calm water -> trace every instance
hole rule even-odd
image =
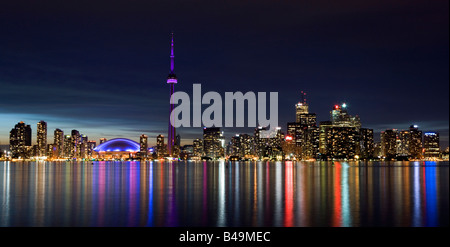
[[[449,162],[397,162],[393,163],[299,162],[274,163],[256,162],[227,163],[223,162],[183,162],[171,163],[149,162],[85,162],[74,163],[58,162],[22,163],[0,162],[0,226],[449,226]]]

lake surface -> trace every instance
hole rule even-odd
[[[288,226],[430,226],[449,226],[449,162],[372,162],[368,163],[356,162],[177,162],[171,163],[149,162],[0,162],[0,226],[126,226]]]

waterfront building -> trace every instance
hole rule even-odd
[[[30,125],[27,125],[23,122],[19,122],[10,132],[10,146],[11,156],[14,158],[27,158],[31,156],[30,152],[32,144],[32,133]]]
[[[96,146],[96,141],[88,141],[87,146],[88,157],[91,158],[92,158],[94,153],[93,153]]]
[[[384,155],[382,153],[381,142],[375,142],[374,145],[374,157],[376,158],[380,158]]]
[[[88,157],[88,136],[83,134],[81,134],[79,140],[78,149],[78,157],[81,159],[87,159]]]
[[[227,154],[230,156],[237,156],[241,157],[241,147],[239,135],[238,134],[235,136],[231,137],[231,142],[230,140],[228,151],[227,149]]]
[[[144,134],[143,133],[140,137],[140,158],[143,159],[147,159],[148,157],[148,136]]]
[[[158,158],[162,158],[165,157],[167,152],[165,144],[164,137],[163,135],[158,135],[157,137],[157,141],[156,150],[157,156]]]
[[[81,137],[79,131],[76,130],[72,130],[71,132],[71,136],[70,153],[70,158],[78,158],[79,154],[79,146]]]
[[[41,121],[37,123],[37,150],[38,148],[37,156],[41,157],[47,155],[47,124],[45,121]]]
[[[57,152],[56,153],[56,148],[54,144],[47,144],[46,150],[47,150],[46,158],[51,159],[56,158]]]
[[[254,158],[255,154],[255,147],[254,136],[253,136],[246,134],[241,134],[239,135],[240,151],[240,156],[246,158]]]
[[[408,159],[406,158],[410,157],[410,134],[409,130],[401,130],[403,131],[399,131],[398,134],[396,142],[396,153],[397,159]]]
[[[387,129],[389,130],[382,131],[381,134],[381,144],[382,154],[385,158],[387,160],[391,160],[396,158],[397,150],[397,136],[398,130],[396,129]]]
[[[204,155],[203,148],[203,140],[201,139],[195,139],[193,142],[193,156],[199,158],[200,158]]]
[[[328,141],[327,149],[330,155],[330,158],[335,159],[354,159],[358,156],[359,134],[359,130],[354,127],[338,127],[334,126],[329,129],[326,140]]]
[[[64,157],[64,133],[63,131],[59,129],[55,129],[54,134],[54,140],[53,145],[54,143],[55,152],[53,157],[56,158],[60,158]]]
[[[317,118],[315,113],[309,113],[309,106],[304,96],[307,95],[302,91],[302,101],[296,104],[296,122],[288,123],[287,128],[287,135],[292,137],[294,142],[297,146],[301,147],[302,152],[301,159],[313,159],[317,158],[319,151],[319,141],[320,131],[317,125]]]
[[[333,126],[331,121],[321,121],[319,127],[319,154],[321,159],[326,160],[330,155],[328,148],[328,141],[327,137],[328,135],[329,129]]]
[[[423,145],[424,143],[424,158],[427,159],[435,159],[440,158],[440,146],[439,141],[440,143],[439,137],[439,133],[433,132],[427,132],[425,133],[424,134],[424,140]]]
[[[276,134],[268,136],[263,135],[263,131],[268,131],[268,129],[263,127],[256,128],[254,133],[255,153],[256,157],[260,159],[282,159],[283,155],[282,143],[285,135],[281,131],[280,127],[275,128]]]
[[[409,129],[410,134],[409,135],[410,140],[409,143],[409,149],[410,157],[413,159],[420,159],[424,156],[422,154],[423,148],[422,135],[422,131],[418,129],[418,125],[411,125]]]
[[[64,138],[64,153],[63,157],[66,158],[71,158],[72,150],[72,140],[71,135],[65,135]]]
[[[111,139],[106,142],[101,144],[94,149],[94,153],[93,155],[95,158],[109,160],[120,160],[133,159],[137,158],[137,154],[140,150],[140,144],[132,140],[123,138],[117,138],[115,139]]]
[[[205,156],[210,158],[212,159],[216,159],[222,157],[223,157],[224,149],[224,141],[223,132],[219,129],[221,128],[214,127],[210,128],[204,128],[203,131],[203,141],[204,149],[203,147],[204,154]]]
[[[373,129],[364,128],[360,128],[360,144],[359,157],[362,159],[372,159],[374,156],[374,133]]]

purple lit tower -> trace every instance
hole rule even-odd
[[[174,86],[177,82],[177,78],[174,72],[174,49],[173,32],[171,35],[171,45],[170,66],[170,72],[167,78],[167,82],[170,86],[170,95],[171,97],[174,92]],[[170,119],[169,118],[168,134],[167,149],[169,156],[173,156],[173,152],[174,146],[176,142],[175,137],[176,139],[176,132],[175,127],[170,123],[174,123],[174,119]],[[170,118],[170,114],[176,106],[174,104],[170,104],[170,108],[169,117]],[[170,96],[169,99],[170,101]]]

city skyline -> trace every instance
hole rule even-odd
[[[148,135],[150,143],[154,143],[158,134],[166,134],[167,118],[167,89],[164,85],[166,80],[169,47],[167,42],[170,31],[174,31],[177,39],[177,69],[181,82],[178,89],[189,92],[193,83],[201,82],[206,91],[279,91],[280,126],[286,131],[286,124],[295,120],[292,113],[301,96],[300,91],[306,91],[311,112],[317,113],[317,122],[328,121],[330,106],[346,102],[352,114],[359,115],[365,127],[373,129],[377,138],[381,131],[390,128],[402,130],[416,123],[422,130],[440,132],[441,147],[448,147],[448,24],[447,1],[428,4],[418,1],[408,3],[368,2],[355,5],[352,1],[341,3],[333,8],[324,10],[323,3],[285,3],[274,6],[264,1],[257,7],[243,3],[216,5],[209,3],[188,12],[179,5],[173,4],[173,19],[167,20],[157,11],[167,8],[168,4],[162,3],[151,6],[139,1],[134,6],[115,4],[105,6],[99,3],[80,9],[55,3],[50,6],[29,4],[37,10],[30,13],[14,3],[8,3],[8,12],[2,12],[1,18],[9,23],[2,31],[9,38],[0,41],[2,54],[0,76],[0,145],[8,145],[9,131],[19,120],[34,126],[41,120],[46,121],[50,139],[55,128],[69,131],[75,128],[93,139],[123,137],[138,141],[141,134]],[[202,128],[179,128],[183,144],[191,144],[193,140],[201,136]],[[252,133],[252,128],[222,128],[228,141],[235,133]],[[238,5],[235,15],[219,14],[219,8],[232,9]],[[122,18],[113,19],[114,14],[125,9],[129,11]],[[266,16],[264,8],[274,7],[271,16]],[[234,29],[237,23],[246,23],[241,27]],[[198,23],[207,18],[209,23]]]
[[[160,136],[167,137],[167,133],[164,133],[164,130],[160,130],[162,131],[156,136],[148,135],[146,133],[142,133],[138,136],[112,136],[114,137],[106,136],[101,136],[97,138],[88,139],[94,141],[100,141],[97,143],[101,144],[102,139],[106,139],[108,140],[118,138],[124,138],[139,142],[142,135],[146,135],[149,140],[148,145],[156,147],[158,142],[157,139]],[[218,127],[224,132],[225,142],[227,143],[232,140],[233,137],[238,134],[252,134],[256,128],[249,127],[235,128]],[[437,133],[440,135],[439,131],[430,130],[422,129],[419,125],[413,124],[408,125],[410,126],[403,126],[400,128],[389,128],[389,127],[378,132],[373,131],[374,141],[377,142],[382,142],[380,137],[384,131],[389,130],[402,131],[408,129],[408,127],[413,126],[421,129],[425,133]],[[187,145],[193,145],[196,139],[202,137],[202,133],[198,135],[193,137],[193,139],[187,139],[181,138],[181,142],[182,146]],[[39,145],[38,127],[35,129],[36,133],[32,131],[31,140],[32,145]],[[292,122],[287,124],[287,126],[279,126],[283,134],[289,135],[289,125],[296,122]],[[75,130],[79,131],[79,129],[72,129],[54,128],[53,130],[49,128],[48,133],[54,133],[53,131],[63,130],[64,131],[70,131]],[[46,134],[47,138],[44,142],[49,144],[52,142],[48,140],[53,140],[55,136],[51,134],[47,134],[47,130],[46,129]],[[9,146],[10,138],[9,136],[10,132],[8,130],[8,135],[7,140],[4,144],[0,142],[0,146]],[[230,132],[226,133],[225,129],[242,129],[247,131]],[[49,123],[44,120],[41,120],[35,124],[38,126],[43,122],[46,127]],[[198,130],[201,132],[205,129],[204,127],[190,127]],[[442,139],[440,139],[440,145],[442,150],[444,150],[450,146],[442,146]],[[19,121],[15,124],[22,123],[31,126],[30,122]],[[330,119],[323,121],[316,121],[322,123],[329,122],[331,123]],[[333,105],[333,109],[330,113],[331,115],[338,105]],[[81,133],[88,136],[85,131],[81,130],[80,134]],[[363,127],[371,129],[370,126],[363,125]],[[346,102],[341,104],[347,106]],[[321,124],[316,124],[318,128]],[[299,115],[293,111],[293,114]],[[316,114],[314,113],[314,119]],[[359,115],[354,115],[357,117]],[[308,104],[305,105],[309,106]],[[31,129],[33,130],[32,126]],[[166,143],[167,146],[167,140]]]

